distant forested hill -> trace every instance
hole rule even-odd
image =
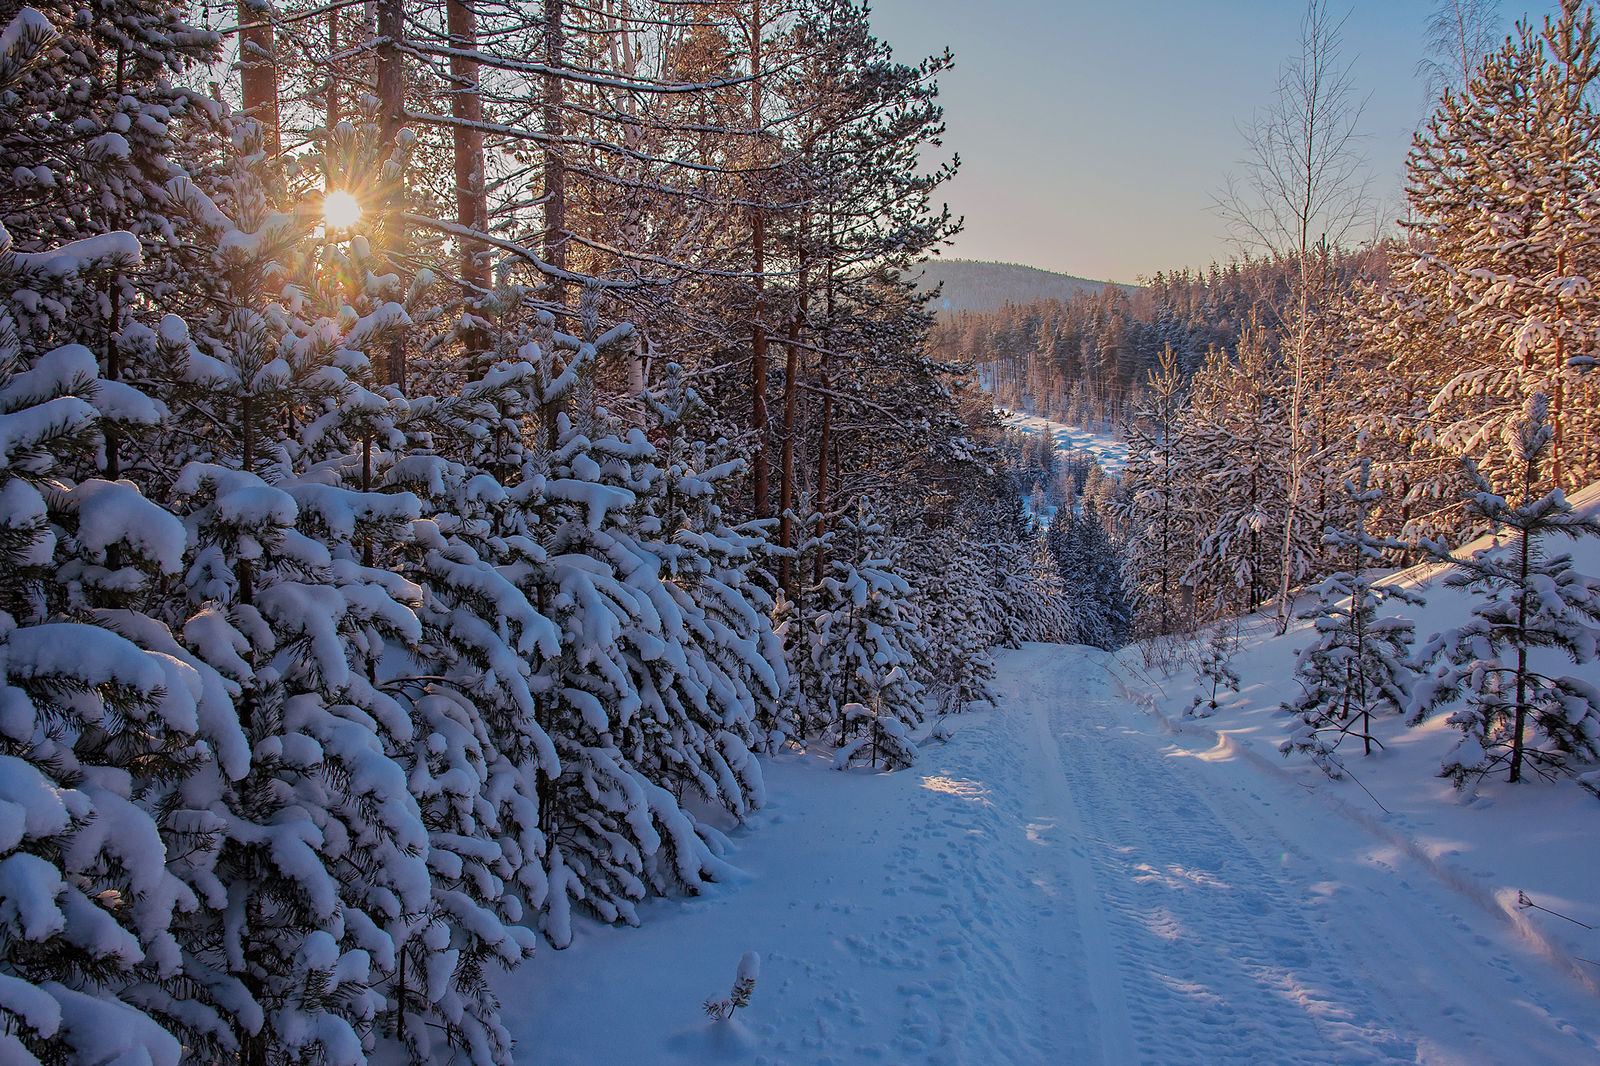
[[[1046,300],[1067,301],[1079,294],[1092,295],[1100,292],[1113,283],[1090,280],[1022,265],[957,259],[953,260],[934,260],[913,268],[913,275],[918,277],[919,287],[930,291],[942,281],[943,289],[935,310],[945,312],[973,311],[984,312],[996,310],[1008,303],[1028,304]],[[1131,290],[1131,286],[1114,286]]]

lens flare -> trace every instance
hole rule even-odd
[[[331,229],[349,229],[359,222],[362,215],[361,206],[354,196],[346,191],[338,190],[329,192],[325,195],[323,212],[326,225]]]

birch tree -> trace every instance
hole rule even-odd
[[[1305,452],[1301,426],[1307,383],[1315,264],[1312,255],[1317,246],[1342,247],[1371,217],[1367,164],[1360,147],[1359,126],[1365,103],[1355,84],[1351,63],[1343,57],[1343,27],[1348,16],[1333,16],[1325,0],[1309,0],[1301,19],[1299,53],[1282,67],[1274,100],[1259,110],[1242,129],[1246,144],[1242,175],[1230,178],[1214,207],[1239,245],[1298,261],[1297,295],[1289,310],[1288,357],[1292,370],[1288,428],[1288,488],[1278,595],[1278,631],[1286,631],[1291,616],[1289,593],[1296,572],[1290,564],[1300,521]]]

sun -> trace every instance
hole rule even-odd
[[[361,205],[351,193],[341,190],[327,192],[324,199],[323,212],[326,225],[331,229],[349,229],[361,220],[362,212]]]

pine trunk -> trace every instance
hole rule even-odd
[[[545,261],[558,271],[565,271],[566,255],[566,172],[562,141],[565,135],[565,82],[558,72],[563,65],[566,45],[565,26],[565,0],[544,0],[543,58],[548,71],[544,76],[543,126],[546,137],[543,150],[544,224],[542,250]],[[552,302],[564,309],[566,302],[566,281],[559,277],[551,278]]]
[[[458,223],[465,228],[481,232],[487,226],[487,211],[484,184],[484,144],[482,131],[474,125],[483,120],[477,60],[455,54],[451,58],[451,108],[453,117],[463,121],[453,129],[454,164]],[[462,51],[475,51],[477,47],[476,14],[465,0],[447,0],[447,19],[451,48]],[[485,247],[465,240],[460,248],[462,280],[480,289],[489,288],[490,272]]]
[[[764,210],[759,206],[753,206],[752,263],[755,291],[752,332],[751,388],[752,392],[751,421],[755,449],[752,461],[752,487],[755,517],[766,518],[770,514],[769,491],[770,476],[767,450],[768,420],[766,397],[768,370],[768,341],[766,327],[765,257],[766,221]],[[761,0],[755,0],[752,6],[750,33],[751,107],[752,129],[760,131],[762,123],[762,92],[761,71],[764,22]]]
[[[798,404],[799,338],[804,301],[802,283],[802,310],[790,324],[786,358],[782,420],[783,431],[780,467],[780,511],[779,546],[785,550],[793,547],[793,517],[795,469],[795,427]],[[786,555],[779,558],[779,585],[792,595],[792,568],[790,558]]]
[[[567,299],[567,284],[561,274],[565,272],[566,252],[566,170],[562,143],[565,133],[564,112],[565,84],[558,72],[563,62],[565,50],[565,0],[544,0],[544,28],[543,41],[544,61],[548,71],[543,77],[544,96],[542,117],[546,138],[543,151],[544,232],[542,238],[542,253],[546,264],[556,272],[549,280],[550,301],[554,306],[558,326],[562,325]],[[553,450],[559,442],[558,423],[562,405],[558,404],[546,410],[544,417],[547,445]]]
[[[271,5],[264,0],[239,0],[237,10],[240,26],[239,36],[242,100],[244,111],[260,124],[263,136],[262,145],[269,157],[276,160],[281,153],[279,130],[277,64]]]
[[[1517,639],[1517,659],[1512,753],[1508,780],[1512,783],[1520,782],[1525,750],[1525,735],[1527,712],[1527,687],[1528,675],[1527,652],[1528,645],[1527,618],[1528,580],[1531,560],[1530,555],[1529,532],[1523,531],[1519,543],[1519,577]]]
[[[377,8],[377,26],[379,41],[377,52],[377,83],[380,112],[380,126],[384,144],[393,148],[405,118],[404,80],[401,48],[404,38],[404,9],[401,0],[379,0]],[[386,207],[386,225],[389,250],[398,268],[398,259],[405,242],[405,225],[401,217],[404,209],[404,190],[398,182]],[[389,347],[386,369],[386,382],[405,390],[407,373],[404,339],[397,329]]]

